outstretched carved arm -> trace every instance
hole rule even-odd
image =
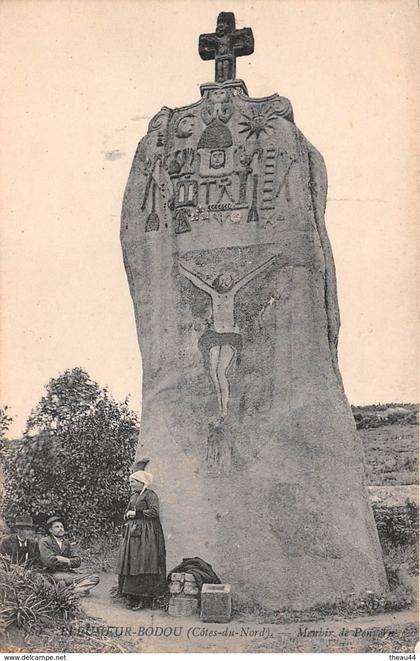
[[[244,276],[238,281],[235,284],[232,290],[235,293],[261,272],[266,269],[267,265],[273,261],[278,255],[274,255],[259,266],[254,269]]]
[[[179,269],[182,275],[189,279],[194,285],[200,289],[204,290],[206,292],[211,296],[214,290],[203,280],[198,276],[187,269],[185,267],[180,261],[179,263]]]

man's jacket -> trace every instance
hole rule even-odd
[[[81,560],[76,551],[67,539],[63,539],[62,549],[52,535],[48,535],[39,541],[39,550],[41,563],[50,571],[70,571],[74,568],[80,566]],[[57,556],[60,556],[71,559],[70,565],[57,559]]]
[[[23,542],[19,540],[16,534],[12,534],[3,538],[0,543],[0,555],[8,556],[14,564],[23,564],[25,563],[30,566],[39,564],[39,552],[37,542],[28,539]]]

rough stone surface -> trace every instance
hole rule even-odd
[[[174,111],[165,107],[154,117],[137,150],[124,197],[121,233],[124,259],[133,301],[143,364],[143,405],[139,456],[148,456],[161,503],[170,566],[184,557],[198,556],[209,562],[223,581],[229,581],[239,600],[257,602],[268,608],[305,607],[367,588],[379,592],[387,586],[379,542],[365,486],[361,445],[339,375],[336,353],[339,319],[333,259],[324,221],[327,183],[323,158],[295,126],[290,101],[276,94],[262,99],[249,98],[243,81],[203,84],[201,101]]]
[[[208,584],[204,584],[202,588],[201,597],[201,603],[200,618],[202,622],[225,623],[230,621],[232,608],[232,601],[230,591],[231,587],[229,584],[220,584],[216,585]]]
[[[170,577],[169,591],[173,595],[180,595],[181,593],[185,595],[198,595],[199,589],[196,583],[195,579],[193,575],[188,573],[181,573],[173,572]]]
[[[173,617],[189,617],[195,615],[198,611],[198,599],[197,597],[181,595],[172,595],[169,600],[168,609],[168,614]]]

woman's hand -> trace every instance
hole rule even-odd
[[[128,512],[127,510],[126,517],[129,518],[135,518],[136,514],[136,511],[134,510],[129,510]]]

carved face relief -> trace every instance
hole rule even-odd
[[[218,37],[222,37],[229,33],[231,31],[231,27],[230,26],[226,21],[222,19],[218,19],[216,30],[216,34]]]
[[[224,167],[226,158],[225,159],[225,154],[224,150],[214,150],[211,152],[210,159],[210,167],[213,169],[219,169]]]
[[[190,114],[185,116],[180,119],[176,128],[175,132],[177,137],[184,138],[190,137],[193,132],[195,121],[194,116]]]
[[[216,89],[211,91],[209,98],[211,102],[215,103],[224,103],[228,101],[228,95],[226,90],[222,89]]]

